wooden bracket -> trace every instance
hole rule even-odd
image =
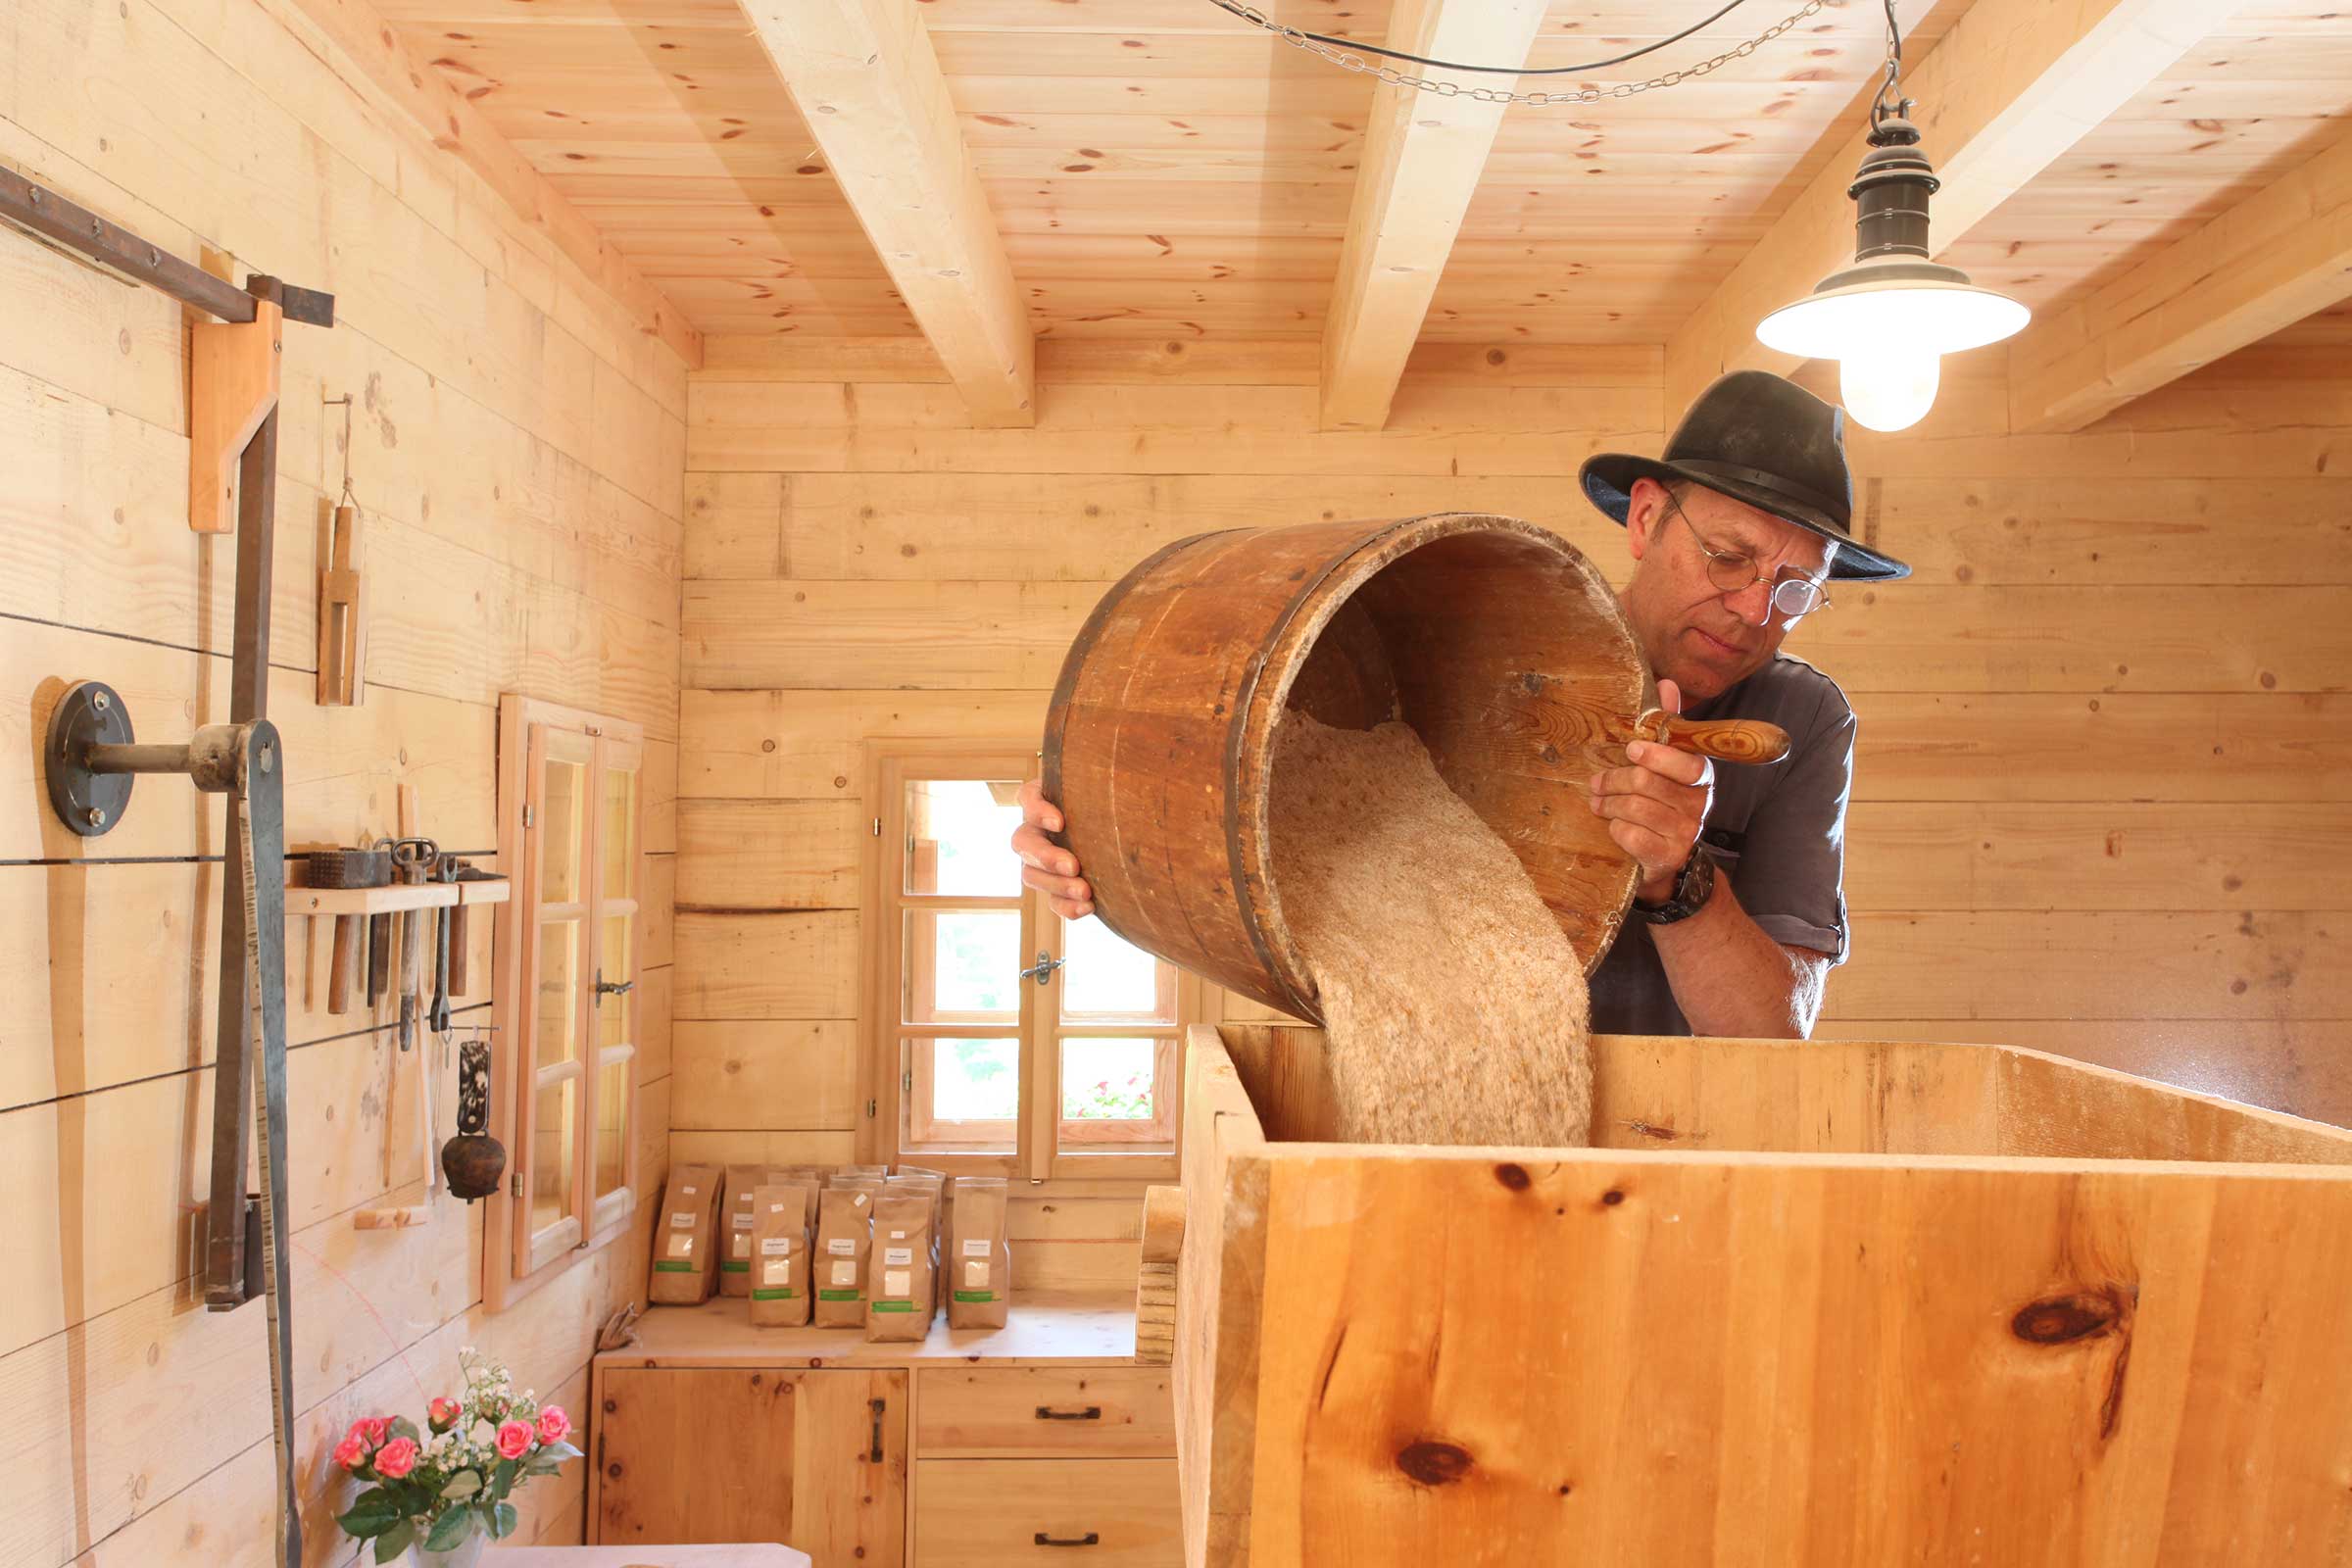
[[[1142,1249],[1138,1282],[1135,1361],[1146,1366],[1171,1364],[1177,1326],[1177,1278],[1186,1220],[1184,1192],[1180,1186],[1153,1186],[1146,1188],[1141,1230]]]
[[[247,323],[204,322],[192,326],[190,414],[190,525],[195,532],[219,534],[233,531],[233,481],[243,451],[278,402],[283,316],[279,306],[268,300],[255,300],[255,319]]]
[[[357,542],[358,509],[343,504],[333,509],[326,564],[320,568],[318,599],[318,632],[317,702],[319,706],[356,706],[364,695],[363,667],[365,643]]]

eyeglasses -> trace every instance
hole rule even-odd
[[[1771,584],[1770,605],[1788,624],[1820,609],[1831,608],[1831,602],[1819,582],[1800,576],[1776,581],[1758,569],[1758,562],[1748,554],[1719,550],[1706,540],[1670,493],[1668,503],[1689,528],[1695,543],[1707,560],[1707,573],[1711,584],[1726,596],[1740,594],[1758,581]]]

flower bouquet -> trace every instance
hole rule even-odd
[[[517,1511],[506,1498],[523,1479],[555,1473],[562,1461],[581,1454],[568,1441],[570,1421],[560,1405],[538,1406],[531,1390],[514,1394],[508,1370],[466,1348],[459,1352],[466,1385],[460,1397],[437,1396],[427,1401],[429,1439],[403,1417],[372,1417],[357,1420],[332,1452],[336,1464],[370,1485],[337,1520],[348,1536],[374,1543],[373,1562],[387,1563],[414,1545],[420,1554],[478,1553],[480,1541],[501,1539],[514,1531]]]

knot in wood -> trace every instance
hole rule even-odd
[[[2121,1315],[2121,1304],[2111,1296],[2072,1294],[2047,1298],[2023,1306],[2012,1319],[2011,1330],[2017,1338],[2034,1345],[2061,1345],[2103,1335],[2113,1328]]]
[[[1469,1471],[1475,1461],[1468,1451],[1453,1444],[1429,1440],[1418,1440],[1398,1450],[1396,1463],[1398,1469],[1418,1485],[1433,1487],[1456,1483]]]

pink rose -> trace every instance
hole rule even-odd
[[[373,1462],[378,1473],[389,1479],[402,1479],[409,1475],[416,1465],[418,1455],[418,1447],[414,1440],[401,1436],[388,1442],[375,1453]]]
[[[571,1424],[566,1413],[559,1406],[550,1405],[541,1410],[537,1425],[537,1435],[542,1444],[551,1445],[563,1442],[571,1430]]]
[[[390,1423],[388,1418],[363,1418],[355,1424],[354,1430],[360,1433],[371,1447],[381,1446],[389,1435]]]
[[[431,1425],[436,1431],[446,1430],[457,1421],[462,1412],[460,1401],[447,1397],[434,1397],[428,1401],[428,1418]]]
[[[496,1436],[496,1448],[503,1458],[518,1459],[526,1453],[532,1443],[531,1429],[520,1421],[509,1420],[499,1427]]]
[[[355,1470],[364,1462],[366,1455],[366,1446],[362,1439],[356,1432],[347,1436],[337,1444],[333,1451],[333,1460],[347,1470]]]

